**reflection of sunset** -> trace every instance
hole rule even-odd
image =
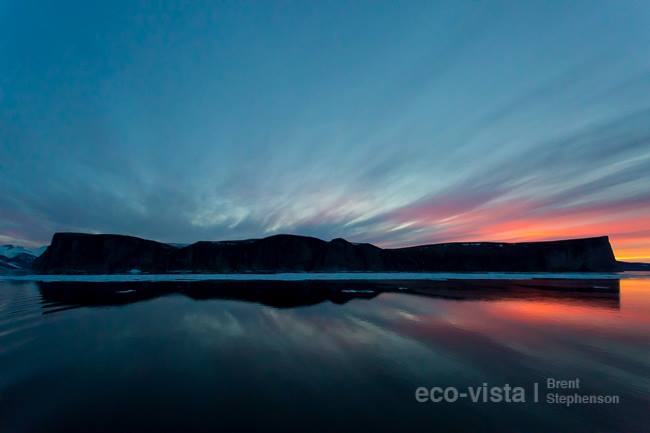
[[[606,292],[583,292],[584,299],[566,297],[566,291],[543,290],[537,292],[531,288],[529,298],[512,298],[511,293],[505,290],[503,299],[479,300],[471,302],[442,299],[435,300],[417,297],[402,298],[389,294],[382,295],[382,299],[393,305],[392,321],[402,334],[429,344],[444,341],[449,345],[462,334],[463,338],[485,336],[490,339],[509,339],[527,347],[534,348],[548,343],[549,335],[559,333],[554,338],[561,338],[562,334],[571,333],[580,334],[588,332],[620,338],[631,330],[645,331],[650,325],[650,279],[622,279],[620,283],[620,303],[612,303]],[[407,310],[410,314],[395,314]],[[444,308],[439,307],[438,303],[444,303]],[[392,315],[387,311],[386,318]]]
[[[626,313],[633,312],[642,316],[647,320],[650,321],[650,279],[625,279],[621,281],[621,288],[620,292],[621,300],[621,309]]]
[[[598,308],[591,306],[575,305],[558,302],[549,302],[509,301],[505,301],[489,305],[489,310],[491,314],[517,321],[536,322],[562,322],[563,324],[572,323],[583,323],[592,321],[596,316],[600,319],[606,318],[618,314],[616,310]]]
[[[501,319],[508,322],[517,322],[519,326],[526,324],[534,327],[555,325],[563,327],[604,327],[613,330],[620,325],[621,316],[625,316],[628,326],[643,326],[647,327],[650,322],[650,280],[639,279],[635,280],[623,279],[621,283],[620,296],[620,308],[616,309],[587,302],[559,300],[512,300],[484,303],[482,307],[482,313],[491,316],[490,321]],[[482,317],[487,321],[488,317]]]

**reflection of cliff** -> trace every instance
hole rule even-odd
[[[353,299],[370,299],[382,293],[397,292],[429,297],[462,300],[546,299],[567,302],[578,302],[603,308],[619,308],[619,280],[487,280],[411,281],[354,281],[213,281],[165,282],[38,282],[39,290],[48,307],[106,306],[128,304],[172,294],[180,294],[196,300],[225,299],[252,302],[280,308],[312,305],[327,301],[338,304],[343,304]]]
[[[170,245],[128,236],[114,235],[94,235],[74,233],[56,233],[46,252],[35,261],[35,269],[44,273],[123,273],[136,269],[148,273],[194,272],[240,273],[245,272],[398,271],[422,272],[453,271],[499,272],[504,271],[558,272],[569,271],[611,271],[619,269],[607,237],[544,242],[518,243],[454,243],[419,246],[395,249],[382,249],[372,245],[351,243],[342,239],[335,239],[329,242],[310,237],[287,235],[278,235],[260,239],[226,242],[198,242],[181,248]]]

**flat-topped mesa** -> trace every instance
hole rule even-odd
[[[518,243],[499,243],[483,242],[438,244],[392,249],[383,249],[367,243],[357,244],[338,238],[328,242],[317,238],[292,235],[276,235],[261,239],[215,242],[203,241],[181,247],[129,236],[105,234],[55,233],[50,246],[34,263],[35,269],[42,273],[76,273],[91,274],[124,273],[135,269],[149,273],[188,272],[215,273],[296,272],[519,272],[597,272],[615,271],[619,269],[607,236],[601,237],[555,241]]]
[[[400,270],[437,272],[444,271],[469,272],[586,272],[615,271],[619,268],[607,236],[589,238],[540,242],[508,243],[481,242],[436,244],[389,250],[384,250],[393,257],[388,261]]]
[[[34,261],[34,269],[42,273],[59,274],[98,274],[121,273],[127,272],[133,269],[138,269],[144,272],[164,272],[169,265],[172,254],[178,248],[162,243],[130,236],[109,234],[59,233],[55,233],[49,246],[43,254]]]

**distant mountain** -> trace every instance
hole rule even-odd
[[[6,258],[13,258],[20,254],[28,254],[37,257],[39,256],[46,250],[47,246],[43,246],[35,248],[30,248],[8,244],[0,245],[0,256],[4,256]]]
[[[50,246],[34,263],[34,268],[41,273],[75,273],[96,274],[136,272],[159,273],[181,272],[218,273],[314,272],[603,272],[621,270],[607,237],[542,242],[512,243],[479,242],[436,244],[394,249],[383,249],[367,243],[352,243],[340,238],[328,242],[317,238],[291,235],[277,235],[261,239],[215,242],[203,241],[180,247],[135,237],[109,234],[55,233]]]
[[[24,253],[20,253],[11,257],[7,257],[3,255],[0,255],[0,272],[6,273],[23,272],[28,272],[32,271],[33,263],[36,258],[35,256],[30,254]]]
[[[34,260],[46,250],[47,246],[35,248],[29,248],[7,244],[5,245],[0,245],[0,272],[5,273],[20,273],[31,272]]]

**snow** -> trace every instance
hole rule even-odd
[[[13,258],[18,255],[24,253],[36,256],[40,256],[44,252],[47,247],[45,246],[34,248],[28,248],[20,246],[12,245],[6,244],[8,245],[0,245],[0,255],[4,256],[8,258]]]
[[[432,280],[436,281],[455,280],[521,280],[544,279],[614,279],[637,278],[650,278],[650,272],[598,273],[401,273],[397,272],[375,273],[288,273],[266,274],[122,274],[100,275],[40,275],[0,276],[0,280],[51,281],[111,282],[164,281],[208,281],[212,280],[225,281],[253,281],[257,280],[274,281],[336,280]]]

